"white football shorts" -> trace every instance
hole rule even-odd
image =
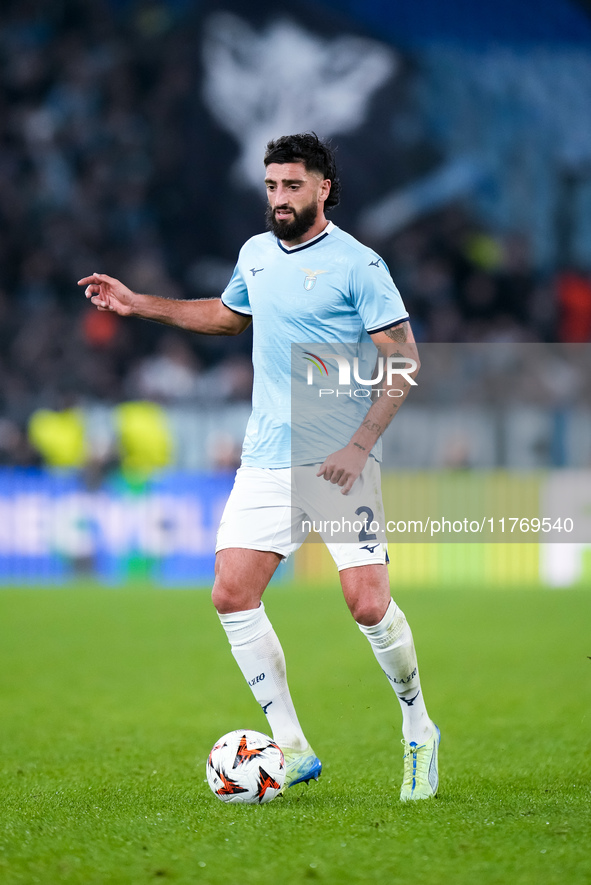
[[[370,457],[363,471],[347,495],[343,495],[340,487],[316,475],[319,465],[272,469],[243,466],[238,469],[233,488],[223,513],[217,536],[216,551],[229,548],[242,548],[276,552],[286,558],[301,546],[310,531],[316,531],[327,546],[339,570],[351,567],[388,562],[379,464]]]

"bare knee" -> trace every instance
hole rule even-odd
[[[389,580],[386,567],[381,565],[373,565],[346,569],[340,572],[342,587],[346,602],[353,617],[358,623],[364,626],[372,626],[378,623],[384,616],[391,599]]]
[[[353,601],[349,606],[352,615],[356,622],[364,626],[374,626],[383,618],[388,606],[389,602],[385,605],[379,600],[371,599],[358,599]]]
[[[218,569],[216,562],[216,573],[212,591],[212,601],[214,606],[219,614],[226,614],[239,611],[245,611],[259,606],[262,593],[258,593],[253,589],[240,571],[231,569]]]
[[[219,614],[227,614],[237,611],[245,611],[250,608],[255,607],[248,604],[248,603],[236,589],[224,584],[216,578],[213,586],[211,595],[213,604]]]
[[[212,601],[218,613],[224,614],[258,608],[262,595],[281,558],[278,554],[270,552],[247,550],[239,548],[230,548],[219,552],[216,558],[215,579],[212,591]]]

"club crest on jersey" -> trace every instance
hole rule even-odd
[[[305,268],[301,268],[302,271],[307,274],[304,281],[304,288],[308,291],[314,288],[317,280],[318,275],[328,272],[324,270],[313,270]]]

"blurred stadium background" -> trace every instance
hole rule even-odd
[[[477,344],[493,365],[509,354],[554,346],[552,366],[530,386],[510,384],[491,395],[488,372],[479,373],[476,385],[454,384],[443,397],[436,385],[407,404],[389,434],[387,469],[535,472],[541,485],[558,471],[586,471],[591,463],[591,406],[586,354],[591,335],[591,8],[589,0],[539,0],[534,13],[528,0],[482,2],[422,0],[325,0],[313,3],[86,0],[4,0],[0,14],[0,582],[42,584],[88,575],[115,584],[139,576],[167,585],[206,583],[212,576],[214,531],[239,458],[252,384],[249,332],[236,339],[208,339],[93,311],[75,284],[94,269],[120,278],[136,290],[175,297],[219,296],[230,276],[238,248],[263,226],[262,149],[269,138],[289,131],[314,130],[336,142],[345,196],[333,219],[382,253],[405,299],[417,338],[424,346]],[[565,585],[588,580],[590,568],[585,544],[535,545],[400,545],[397,577],[409,585],[453,581]],[[283,570],[284,576],[329,574],[320,545],[309,545]],[[466,405],[481,409],[473,427],[466,420]]]

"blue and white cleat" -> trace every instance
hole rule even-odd
[[[309,745],[305,750],[301,751],[292,749],[283,749],[286,768],[286,776],[282,793],[288,788],[303,782],[307,783],[311,780],[318,780],[322,770],[322,764]]]
[[[438,788],[438,749],[440,741],[440,730],[435,724],[432,735],[424,744],[419,745],[415,742],[408,742],[403,739],[404,751],[404,775],[400,795],[400,801],[428,799],[436,796]]]

